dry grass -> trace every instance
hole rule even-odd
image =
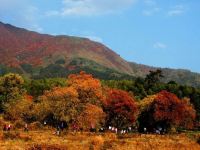
[[[33,131],[26,133],[22,131],[18,131],[16,137],[15,135],[16,131],[11,132],[10,135],[12,137],[12,134],[14,134],[14,138],[10,138],[5,138],[5,133],[1,132],[0,135],[0,150],[135,150],[176,150],[174,149],[183,150],[196,150],[200,149],[200,145],[194,141],[188,138],[185,134],[173,135],[151,135],[131,134],[117,137],[115,134],[109,133],[102,134],[88,133],[69,133],[65,135],[57,136],[53,134],[53,131],[49,130],[44,131]]]

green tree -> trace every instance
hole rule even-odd
[[[16,74],[10,73],[8,74],[7,74],[0,78],[0,109],[1,113],[3,110],[3,106],[4,108],[5,104],[11,102],[21,99],[22,97],[25,93],[25,89],[23,88],[24,82],[23,78],[20,75]]]
[[[146,76],[145,81],[147,89],[152,88],[155,84],[160,83],[160,79],[163,77],[164,77],[161,70],[157,69],[159,70],[154,71],[150,71],[150,73]]]

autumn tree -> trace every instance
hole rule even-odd
[[[85,109],[78,117],[76,122],[77,122],[78,127],[84,129],[82,130],[89,131],[91,129],[95,129],[99,128],[103,126],[105,122],[105,116],[106,116],[101,107],[99,107],[95,105],[90,104],[86,104]]]
[[[154,111],[152,107],[153,102],[154,102],[157,95],[150,95],[144,98],[145,99],[140,100],[138,104],[139,110],[138,120],[139,124],[139,129],[138,127],[139,132],[143,132],[145,127],[146,129],[147,127],[148,131],[153,131],[153,128],[155,128],[155,122],[156,122],[153,116],[153,113]]]
[[[196,113],[193,107],[190,103],[188,99],[180,99],[174,94],[166,91],[162,91],[157,94],[146,98],[140,102],[140,114],[138,120],[140,124],[140,130],[142,130],[145,126],[149,131],[153,131],[153,128],[155,128],[158,126],[169,130],[173,127],[179,127],[192,128]]]
[[[9,103],[5,104],[6,110],[4,113],[4,118],[7,118],[5,119],[15,121],[18,120],[22,120],[26,122],[32,122],[36,121],[36,119],[33,111],[34,105],[32,98],[33,97],[29,95],[25,95],[24,97],[23,95],[23,98],[17,101],[13,101]]]
[[[186,128],[192,128],[193,122],[195,119],[196,113],[193,107],[190,103],[189,100],[185,99],[182,100],[178,98],[175,94],[170,93],[166,91],[161,91],[157,96],[153,104],[154,106],[154,113],[153,115],[156,121],[158,121],[166,123],[169,127],[174,126],[182,126]]]
[[[72,87],[66,87],[60,88],[62,87],[58,87],[56,88],[55,88],[50,91],[46,91],[44,95],[40,97],[40,101],[35,107],[35,112],[37,112],[37,116],[40,121],[42,121],[46,119],[50,124],[54,125],[62,121],[67,123],[71,122],[77,118],[77,116],[79,113],[79,103],[78,94],[76,90]]]
[[[91,74],[87,74],[83,71],[79,73],[81,74],[73,74],[69,75],[68,79],[68,83],[67,81],[69,87],[72,87],[76,89],[78,93],[78,98],[83,105],[87,104],[88,103],[96,105],[101,105],[103,97],[101,82],[97,79],[93,78]]]
[[[104,103],[104,108],[107,115],[106,121],[106,125],[109,126],[109,125],[114,126],[120,129],[133,125],[136,120],[137,114],[138,113],[137,106],[134,99],[126,92],[121,90],[112,89],[108,91],[107,95],[106,100]]]
[[[0,78],[0,111],[3,111],[3,108],[5,104],[13,101],[21,99],[25,93],[25,91],[23,87],[24,82],[23,78],[20,75],[16,74],[11,73],[7,74]]]

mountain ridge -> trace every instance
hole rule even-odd
[[[67,57],[67,56],[72,57],[84,57],[89,59],[94,60],[103,65],[107,66],[107,65],[119,71],[122,71],[127,73],[131,73],[131,69],[128,63],[120,57],[117,54],[107,47],[97,42],[93,42],[86,38],[82,38],[67,36],[53,36],[45,34],[40,34],[20,28],[15,27],[11,25],[5,24],[1,24],[0,27],[1,34],[0,49],[6,49],[9,51],[15,52],[15,57],[8,59],[12,62],[8,62],[7,64],[16,67],[18,67],[14,65],[19,65],[19,63],[26,63],[27,59],[33,65],[41,65],[43,57],[57,53],[62,54]],[[28,57],[29,53],[34,54]],[[5,64],[8,60],[4,60]],[[22,58],[24,60],[18,60]],[[4,44],[2,47],[2,42]],[[4,40],[7,39],[7,41]],[[12,44],[9,43],[12,42]]]
[[[112,79],[112,77],[115,79],[122,79],[122,77],[130,78],[135,77],[145,77],[149,72],[151,70],[161,69],[165,77],[163,80],[164,82],[168,82],[172,80],[176,81],[177,83],[191,85],[191,86],[200,87],[200,74],[192,72],[188,70],[182,69],[175,69],[155,67],[139,64],[133,62],[129,62],[120,57],[120,55],[116,53],[112,50],[104,45],[98,42],[91,41],[90,39],[64,35],[59,35],[55,36],[47,34],[40,34],[36,32],[27,30],[23,28],[19,28],[9,24],[5,24],[0,21],[0,57],[1,61],[0,66],[0,74],[11,71],[18,72],[22,74],[28,75],[30,77],[55,77],[50,74],[53,74],[57,77],[62,77],[81,69],[86,70],[92,73],[96,73],[105,78]],[[60,72],[55,73],[55,69],[59,70]]]

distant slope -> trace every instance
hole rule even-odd
[[[8,72],[15,72],[23,74],[26,76],[35,78],[54,77],[64,77],[69,74],[83,70],[93,74],[97,77],[103,79],[130,79],[136,77],[145,77],[145,75],[149,73],[150,70],[154,70],[158,68],[132,63],[130,63],[123,59],[117,54],[113,51],[107,47],[100,43],[92,41],[86,38],[73,37],[69,36],[54,36],[45,34],[41,34],[0,22],[0,75],[4,74]],[[185,84],[200,87],[200,74],[191,72],[186,70],[166,69],[162,69],[165,77],[163,81],[166,82],[173,80],[181,84]]]
[[[158,69],[162,70],[164,77],[162,80],[163,80],[163,82],[175,81],[180,84],[183,85],[187,85],[196,87],[200,87],[200,75],[199,73],[195,73],[188,70],[180,69],[179,69],[161,68],[148,66],[146,65],[139,64],[131,62],[130,63],[130,64],[133,70],[133,74],[137,77],[144,77],[148,74],[150,70],[154,71]]]

